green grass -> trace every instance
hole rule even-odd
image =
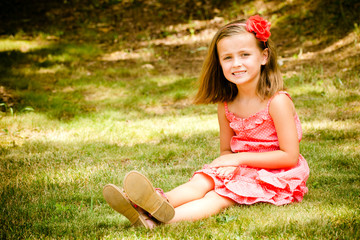
[[[135,169],[147,175],[155,185],[167,191],[189,180],[195,170],[217,157],[219,146],[216,105],[195,106],[190,103],[196,89],[196,76],[188,68],[204,51],[191,56],[185,50],[181,56],[184,61],[191,62],[181,72],[177,71],[169,59],[158,58],[173,52],[150,46],[147,50],[121,52],[123,59],[109,60],[109,54],[117,52],[97,44],[50,41],[40,37],[31,41],[9,38],[0,41],[0,85],[6,87],[15,100],[13,106],[2,106],[0,121],[0,239],[52,239],[56,238],[105,239],[343,239],[360,239],[360,148],[360,98],[358,81],[360,73],[356,68],[334,74],[326,74],[326,67],[318,63],[311,66],[299,63],[302,68],[284,73],[285,81],[301,119],[304,133],[300,151],[308,161],[311,172],[308,182],[309,192],[302,202],[279,207],[268,204],[232,207],[222,213],[197,222],[186,222],[161,226],[152,231],[133,228],[125,218],[112,210],[102,197],[102,187],[109,182],[121,186],[123,178],[128,171]],[[150,63],[154,69],[143,66]],[[187,47],[197,49],[198,45]]]

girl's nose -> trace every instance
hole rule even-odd
[[[237,57],[235,57],[233,63],[233,67],[240,67],[242,64],[241,59]]]

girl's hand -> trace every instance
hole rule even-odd
[[[212,167],[216,168],[219,167],[227,167],[231,166],[232,167],[236,167],[240,165],[241,163],[239,157],[239,155],[235,153],[230,153],[232,154],[226,154],[219,157],[214,160],[213,161],[209,166]]]
[[[220,167],[215,170],[215,171],[218,175],[221,178],[225,178],[229,176],[230,174],[234,174],[233,173],[237,167]]]

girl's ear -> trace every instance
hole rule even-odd
[[[267,62],[269,57],[269,49],[267,48],[265,49],[264,49],[262,53],[263,55],[263,60],[261,64],[262,65],[266,65]]]

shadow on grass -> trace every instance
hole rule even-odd
[[[156,116],[167,110],[174,112],[183,109],[191,103],[189,94],[194,94],[196,78],[187,75],[194,70],[179,67],[179,61],[174,65],[169,57],[157,59],[156,57],[168,54],[166,49],[157,47],[152,49],[150,60],[152,69],[143,68],[149,61],[127,59],[112,61],[102,61],[102,51],[97,45],[83,44],[61,43],[59,42],[46,45],[39,49],[34,49],[27,52],[15,51],[6,51],[0,52],[0,86],[4,86],[15,94],[18,100],[13,109],[18,112],[29,105],[37,111],[45,113],[51,118],[62,120],[70,120],[74,118],[111,109],[119,111],[121,115],[127,115],[129,111],[140,117],[148,118],[152,116]],[[189,54],[188,61],[199,62],[198,53]],[[183,45],[183,51],[190,52],[195,45]]]
[[[298,52],[299,48],[294,46],[302,46],[298,42],[312,41],[318,39],[317,44],[311,44],[304,48],[304,52],[310,51],[314,51],[319,49],[323,49],[345,36],[354,29],[356,23],[359,24],[358,13],[360,9],[360,5],[357,0],[341,1],[332,0],[326,1],[316,0],[305,4],[301,1],[294,1],[285,3],[282,1],[276,1],[280,7],[268,14],[279,16],[279,20],[273,30],[276,39],[281,48],[291,46],[293,46],[292,54]]]
[[[150,29],[157,35],[167,35],[162,30],[166,25],[186,23],[192,19],[211,19],[218,11],[230,5],[230,2],[225,2],[217,0],[203,1],[196,3],[190,0],[176,1],[178,0],[162,1],[132,1],[128,2],[124,1],[95,1],[91,0],[81,1],[72,0],[66,1],[49,1],[41,2],[33,1],[18,0],[11,2],[0,2],[0,19],[2,23],[0,30],[0,34],[15,34],[20,31],[30,34],[35,32],[47,32],[50,34],[63,35],[74,38],[78,38],[77,34],[81,34],[84,29],[88,35],[91,31],[91,36],[99,41],[113,40],[119,37],[127,37],[131,41],[140,36],[142,31]]]
[[[69,115],[74,115],[78,110],[71,100],[78,101],[81,96],[75,94],[69,99],[70,96],[61,96],[54,94],[56,84],[63,78],[68,78],[73,70],[73,65],[78,63],[80,60],[84,62],[99,54],[99,49],[90,45],[80,45],[61,43],[53,43],[38,47],[40,49],[33,49],[28,51],[22,52],[18,50],[10,51],[4,51],[0,52],[0,86],[3,86],[15,96],[17,101],[14,105],[14,110],[19,112],[25,107],[30,106],[34,108],[38,111],[55,111],[52,116],[60,118],[64,115],[62,112],[69,112]],[[56,113],[57,106],[63,109],[60,113]]]

